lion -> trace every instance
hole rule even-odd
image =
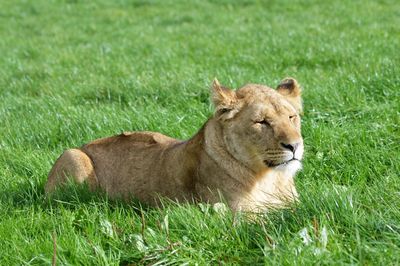
[[[248,84],[236,90],[232,90],[223,86],[215,79],[211,85],[212,102],[216,110],[212,116],[193,137],[185,141],[178,140],[156,132],[128,132],[114,136],[95,140],[78,148],[66,150],[56,161],[49,174],[45,189],[46,193],[51,193],[71,179],[78,184],[86,182],[90,191],[101,189],[111,198],[120,198],[124,200],[136,199],[151,206],[158,206],[161,198],[166,198],[179,202],[202,202],[211,203],[221,202],[221,197],[231,209],[254,212],[266,211],[271,208],[280,207],[297,200],[298,196],[294,182],[294,176],[302,167],[301,161],[304,152],[300,116],[302,109],[301,88],[294,78],[286,78],[274,89],[263,85]]]

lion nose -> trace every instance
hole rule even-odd
[[[300,144],[299,142],[293,143],[284,143],[282,142],[280,143],[282,147],[289,150],[294,153],[299,146]]]

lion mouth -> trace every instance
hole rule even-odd
[[[266,160],[263,162],[267,165],[265,166],[271,167],[275,167],[288,164],[293,161],[299,161],[299,162],[301,161],[295,158],[294,158],[290,159],[290,160],[279,163],[274,163]]]

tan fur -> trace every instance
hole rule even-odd
[[[196,135],[187,141],[181,141],[153,132],[134,132],[97,140],[85,145],[78,149],[71,149],[64,152],[56,162],[49,174],[48,181],[45,189],[48,194],[66,181],[71,175],[78,184],[87,180],[91,189],[102,188],[111,198],[122,198],[127,200],[134,198],[152,205],[157,205],[160,197],[165,197],[178,201],[200,201],[214,203],[224,199],[233,210],[262,211],[272,207],[278,207],[295,199],[297,195],[293,179],[296,172],[300,169],[303,150],[303,142],[300,131],[301,93],[298,83],[293,79],[286,79],[274,90],[263,85],[249,84],[235,91],[223,87],[215,80],[212,86],[212,100],[216,109],[214,116],[208,120]]]

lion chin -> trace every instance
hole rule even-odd
[[[134,198],[151,205],[158,206],[161,198],[168,198],[176,201],[203,202],[213,203],[224,201],[234,210],[257,212],[287,205],[298,197],[294,182],[294,176],[300,170],[304,147],[300,128],[301,124],[300,117],[302,110],[301,90],[296,80],[287,77],[274,89],[259,84],[248,84],[236,90],[232,90],[222,86],[215,79],[211,87],[211,96],[215,109],[215,113],[192,138],[183,142],[155,132],[127,132],[119,135],[96,140],[80,147],[66,150],[56,161],[49,174],[45,189],[46,193],[51,193],[60,188],[71,179],[78,183],[87,182],[91,191],[99,189],[105,191],[109,197],[127,200]]]
[[[293,159],[289,161],[278,165],[273,168],[277,171],[285,172],[285,174],[290,175],[294,175],[299,171],[302,169],[302,162],[296,159]]]

